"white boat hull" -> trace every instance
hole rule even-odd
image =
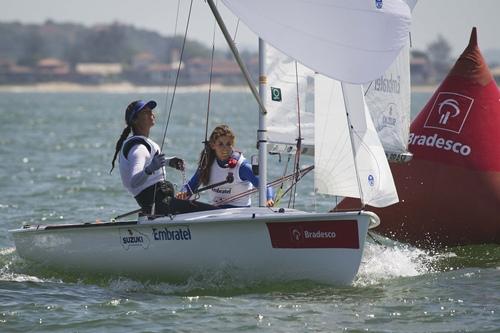
[[[184,280],[192,276],[223,271],[237,279],[254,281],[258,280],[287,281],[304,279],[329,284],[348,284],[352,282],[359,268],[368,229],[378,223],[378,216],[369,212],[327,213],[323,214],[307,213],[291,209],[281,213],[265,208],[255,208],[251,207],[184,214],[142,222],[135,221],[43,226],[29,226],[11,231],[18,254],[23,258],[63,271],[107,274],[165,280]]]

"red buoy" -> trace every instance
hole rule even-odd
[[[453,246],[471,244],[500,243],[500,95],[499,90],[480,52],[477,42],[476,28],[473,28],[469,44],[445,79],[423,109],[412,123],[410,128],[409,149],[413,154],[413,160],[406,164],[390,164],[400,199],[400,203],[381,209],[369,208],[380,216],[381,224],[375,231],[396,240],[419,246]]]

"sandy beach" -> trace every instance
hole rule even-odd
[[[63,82],[49,82],[47,83],[43,83],[28,85],[0,85],[0,92],[9,92],[16,93],[33,92],[48,93],[52,92],[63,93],[91,92],[114,93],[160,93],[168,91],[173,92],[173,86],[137,86],[127,82],[119,83],[95,85],[85,85]],[[199,85],[195,86],[180,86],[176,88],[177,93],[203,92],[207,92],[209,88],[208,85]],[[237,92],[249,91],[248,86],[234,86],[212,85],[212,91]]]
[[[50,82],[28,85],[0,85],[0,92],[9,92],[16,93],[33,92],[48,93],[52,92],[63,93],[91,92],[114,93],[160,93],[168,91],[172,92],[173,86],[137,86],[127,82],[119,83],[95,85],[85,85],[63,82]],[[248,86],[226,86],[218,84],[213,84],[211,90],[221,92],[250,92]],[[177,93],[208,92],[208,85],[197,85],[195,86],[181,86],[177,87]],[[435,91],[438,86],[432,85],[424,85],[420,86],[412,86],[412,92],[427,93],[431,93]]]

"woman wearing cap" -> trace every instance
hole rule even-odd
[[[163,167],[167,165],[180,170],[184,170],[184,161],[176,157],[168,158],[161,152],[159,145],[149,138],[150,129],[155,125],[155,117],[153,110],[158,104],[154,101],[137,100],[129,104],[125,113],[126,126],[117,142],[111,170],[113,170],[115,161],[119,153],[119,165],[122,182],[129,192],[133,195],[145,214],[152,214],[153,201],[155,204],[155,215],[176,214],[211,209],[215,208],[210,205],[198,202],[191,202],[175,199],[172,185],[164,181]],[[127,138],[132,131],[133,135]]]

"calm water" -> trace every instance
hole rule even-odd
[[[135,202],[122,188],[117,171],[108,174],[115,143],[123,127],[123,108],[134,98],[154,98],[159,102],[160,117],[151,137],[158,141],[162,138],[167,104],[164,94],[76,94],[0,93],[0,153],[2,164],[0,175],[0,332],[240,332],[500,332],[500,247],[493,245],[455,248],[438,253],[431,253],[383,240],[384,245],[369,243],[357,278],[352,286],[340,288],[304,282],[273,284],[258,282],[243,285],[227,276],[200,276],[180,285],[166,283],[151,283],[116,277],[62,275],[24,261],[18,257],[7,230],[26,224],[104,220],[136,208]],[[188,163],[188,175],[194,171],[198,154],[202,146],[207,95],[202,93],[186,93],[177,95],[166,144],[167,153],[184,157]],[[238,133],[237,146],[249,156],[255,152],[256,108],[249,95],[242,93],[218,93],[213,96],[211,129],[216,123],[227,122]],[[297,208],[313,207],[320,212],[331,206],[326,199],[312,194],[312,180],[306,180],[299,192]],[[413,97],[414,115],[419,111],[430,96],[416,93]],[[271,178],[279,174],[285,161],[271,160]],[[168,177],[176,184],[182,183],[182,174],[172,170]]]

